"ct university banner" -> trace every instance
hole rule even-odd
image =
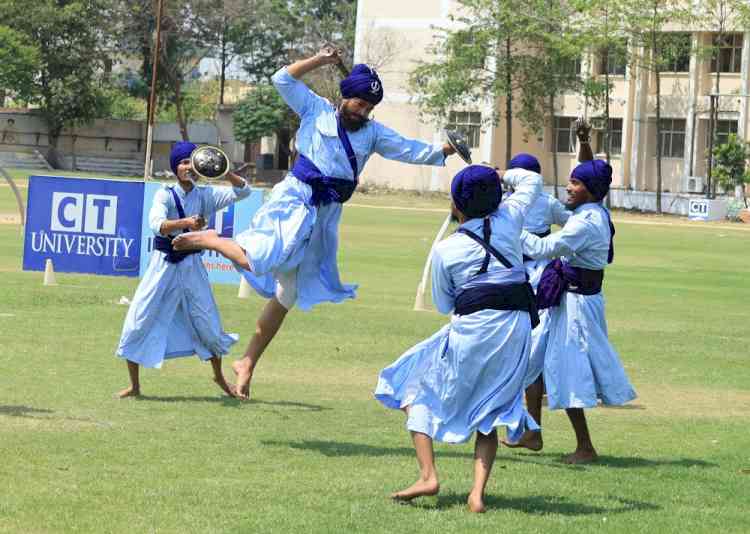
[[[128,276],[138,276],[141,244],[141,218],[143,211],[144,183],[136,182],[32,176],[29,181],[28,200],[28,217],[25,234],[23,265],[24,270],[44,270],[46,258],[52,259],[56,271]]]

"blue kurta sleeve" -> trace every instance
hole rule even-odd
[[[513,188],[513,193],[504,200],[500,205],[500,209],[507,210],[514,222],[522,227],[526,214],[530,207],[542,192],[542,176],[537,173],[523,169],[516,168],[505,171],[503,175],[503,182]]]
[[[214,204],[214,211],[218,211],[231,204],[247,197],[251,194],[251,189],[247,183],[242,187],[211,187],[211,191]]]
[[[440,313],[447,314],[451,313],[454,308],[455,298],[455,290],[453,281],[440,253],[437,248],[433,251],[432,266],[432,299],[436,308]]]
[[[279,94],[295,113],[302,117],[307,114],[312,113],[321,102],[327,105],[327,101],[309,89],[302,81],[295,78],[289,74],[287,68],[283,67],[272,76],[272,81]]]
[[[572,214],[572,212],[566,209],[564,205],[556,198],[552,198],[551,202],[550,211],[553,224],[560,226],[564,226],[569,218]]]
[[[376,123],[375,137],[373,151],[388,159],[400,161],[415,164],[423,164],[441,166],[445,166],[445,157],[442,146],[429,144],[422,141],[405,138],[393,130],[379,123]]]
[[[149,214],[149,226],[155,235],[161,235],[160,230],[162,224],[168,217],[168,208],[171,201],[170,193],[166,189],[162,188],[155,193],[152,205]]]
[[[576,217],[572,217],[567,222],[562,230],[544,238],[540,238],[525,231],[522,232],[521,237],[524,253],[528,256],[535,259],[551,259],[563,256],[570,256],[583,248],[587,245],[589,234],[589,228],[585,221]]]

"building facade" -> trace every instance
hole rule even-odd
[[[709,133],[710,94],[715,92],[716,70],[720,72],[717,131],[719,142],[733,132],[743,139],[750,139],[750,31],[734,31],[724,35],[718,60],[703,59],[695,50],[717,41],[717,32],[671,27],[665,30],[693,44],[661,76],[662,176],[667,205],[675,198],[702,194],[705,190]],[[407,136],[434,141],[444,140],[441,127],[421,121],[408,89],[408,77],[419,61],[431,61],[428,51],[436,33],[434,27],[451,28],[450,15],[458,9],[458,3],[450,0],[415,0],[411,2],[392,0],[358,0],[355,57],[357,61],[378,61],[378,44],[391,51],[379,68],[385,90],[385,99],[374,111],[378,120]],[[606,64],[592,51],[583,57],[576,67],[583,72],[602,76],[607,69],[612,85],[610,105],[611,161],[615,172],[613,198],[630,198],[615,205],[649,209],[656,186],[656,97],[655,74],[613,59]],[[583,97],[568,93],[557,98],[555,119],[548,121],[542,135],[527,137],[520,122],[513,125],[512,152],[530,152],[541,160],[547,185],[552,183],[553,157],[557,158],[560,180],[563,184],[577,161],[573,124],[578,116],[596,116],[596,110],[586,110]],[[452,157],[445,168],[411,167],[374,157],[364,171],[363,181],[398,188],[447,191],[451,178],[464,164]],[[491,116],[498,102],[489,102],[481,109],[458,109],[452,113],[447,126],[464,130],[473,148],[474,160],[489,162],[502,167],[505,159],[505,125],[482,127],[482,119]],[[591,140],[598,157],[603,157],[604,137],[598,129]]]

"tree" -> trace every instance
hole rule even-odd
[[[688,24],[690,13],[679,0],[630,0],[622,6],[624,28],[633,51],[630,62],[633,68],[641,70],[646,79],[653,75],[655,90],[654,106],[656,117],[656,214],[662,214],[662,200],[663,178],[662,168],[661,73],[669,68],[670,64],[690,50],[690,43],[682,38],[682,34],[668,33],[663,30],[667,25],[682,22]]]
[[[258,84],[247,95],[237,107],[233,114],[233,129],[235,138],[246,143],[258,142],[263,136],[269,136],[282,130],[294,131],[298,126],[298,118],[289,108],[272,85],[268,84]]]
[[[726,143],[713,148],[713,157],[715,161],[715,173],[717,181],[725,190],[739,188],[746,209],[748,206],[745,190],[745,185],[750,183],[750,170],[747,169],[747,161],[750,160],[750,143],[742,141],[734,134],[730,134]]]
[[[0,26],[0,64],[2,68],[0,72],[0,93],[4,95],[10,91],[16,100],[25,101],[32,100],[36,95],[36,90],[34,77],[40,66],[40,56],[38,48],[33,45],[25,34],[16,31],[6,26]]]
[[[0,0],[0,20],[16,31],[25,35],[29,42],[35,43],[39,52],[39,67],[34,76],[33,101],[39,104],[40,111],[49,128],[50,147],[56,148],[60,132],[64,127],[86,123],[101,115],[105,102],[100,82],[100,75],[103,71],[104,55],[101,32],[103,25],[102,15],[104,5],[101,0],[39,0],[32,2],[21,0]]]

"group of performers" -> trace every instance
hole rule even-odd
[[[476,434],[473,487],[467,500],[471,512],[484,512],[483,496],[498,446],[497,427],[506,427],[508,447],[542,448],[541,405],[545,388],[550,409],[565,409],[575,432],[578,448],[564,460],[574,464],[597,460],[583,411],[598,404],[623,404],[636,395],[608,338],[601,291],[604,269],[612,261],[614,228],[602,201],[610,189],[612,169],[606,162],[594,159],[588,143],[589,128],[583,123],[578,130],[581,162],[571,174],[566,205],[543,193],[540,163],[533,156],[520,153],[503,173],[487,165],[468,165],[451,182],[452,214],[459,227],[455,234],[439,243],[433,252],[432,295],[437,310],[450,316],[450,323],[408,351],[380,373],[374,396],[386,407],[404,411],[420,469],[418,481],[391,497],[406,501],[440,491],[432,440],[461,444]],[[149,218],[156,240],[152,258],[128,311],[117,353],[127,362],[131,383],[119,396],[140,396],[139,366],[160,367],[164,359],[194,354],[211,362],[216,383],[228,394],[248,399],[253,376],[261,356],[294,306],[307,310],[322,302],[338,302],[355,297],[357,286],[341,283],[337,263],[338,229],[343,205],[355,191],[360,173],[372,153],[411,164],[442,165],[455,150],[450,144],[431,144],[406,138],[368,117],[384,95],[379,75],[367,65],[357,65],[340,84],[342,100],[337,106],[311,91],[301,80],[308,71],[341,61],[336,49],[325,48],[316,55],[284,67],[273,76],[274,86],[301,119],[296,139],[298,158],[284,180],[275,186],[247,230],[231,240],[201,228],[217,210],[250,194],[244,179],[230,172],[231,188],[196,185],[188,159],[195,145],[179,142],[172,151],[171,164],[178,182],[158,190]],[[227,257],[261,296],[268,298],[243,357],[233,364],[237,385],[227,384],[220,363],[238,337],[224,332],[199,251],[211,249]],[[562,230],[550,235],[550,224],[562,225]]]

